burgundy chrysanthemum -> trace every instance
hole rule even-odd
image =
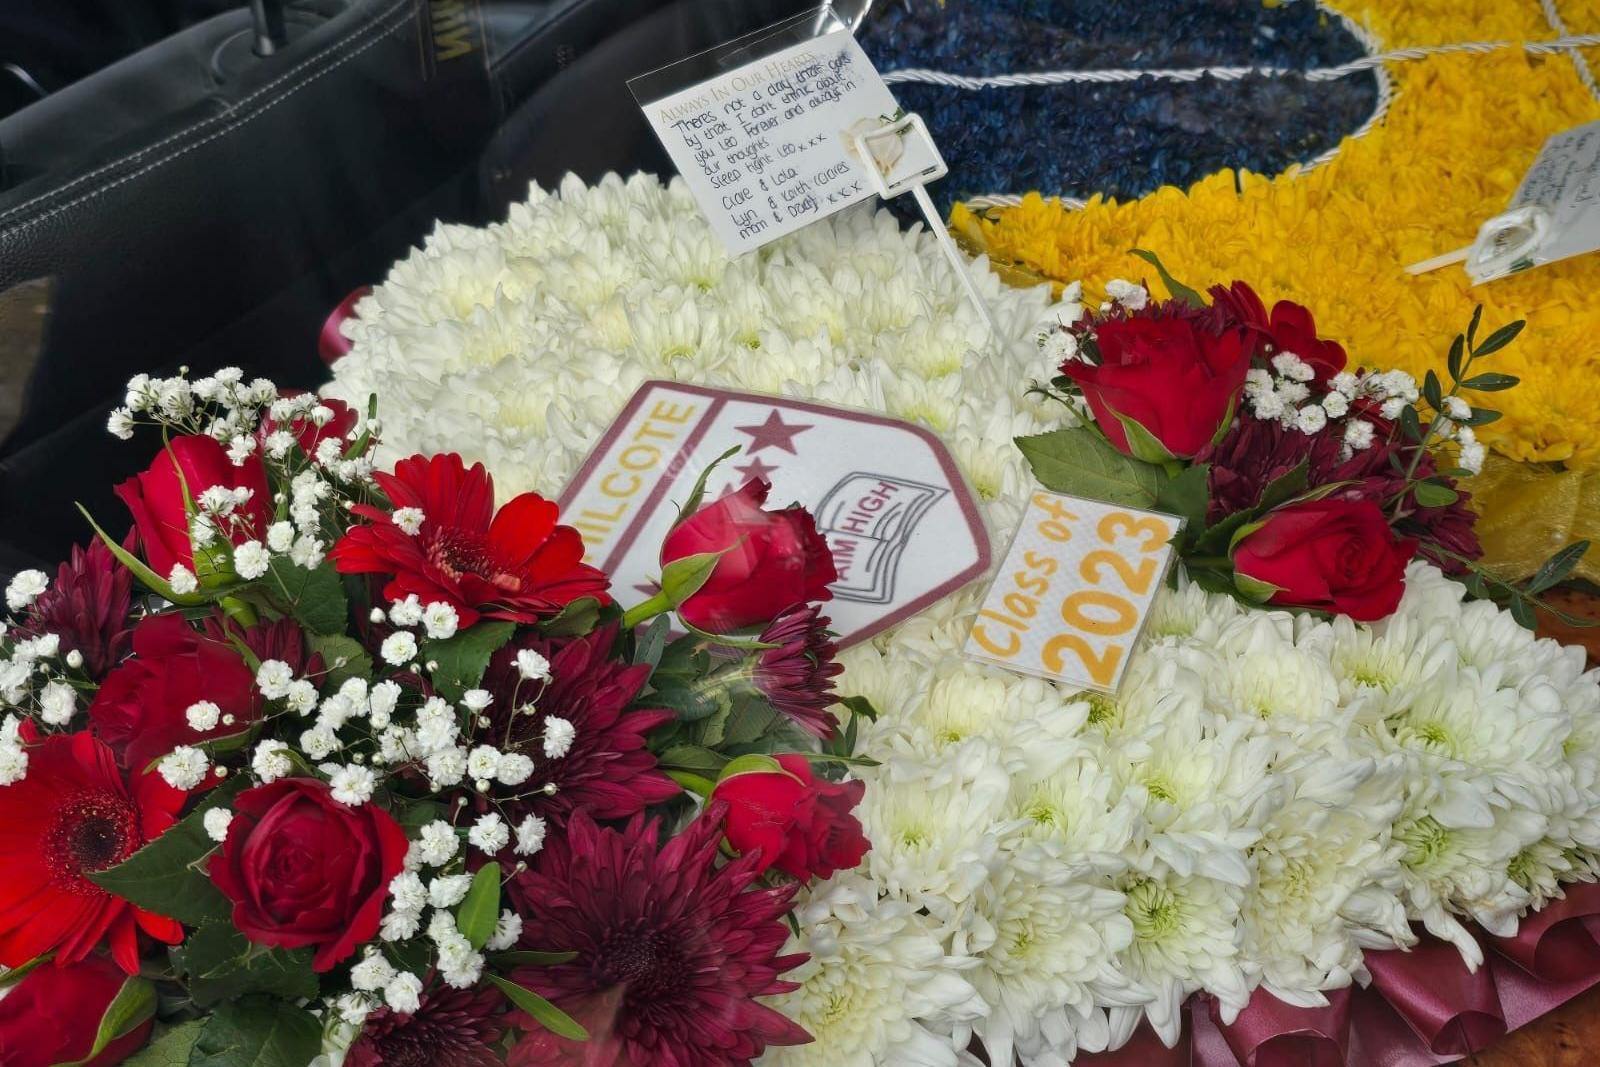
[[[128,620],[131,600],[132,575],[97,538],[85,549],[74,545],[68,561],[61,563],[55,579],[33,604],[22,629],[31,634],[54,633],[61,638],[61,652],[78,651],[83,655],[85,673],[98,682],[130,651],[131,631]]]
[[[1219,443],[1196,456],[1196,463],[1210,463],[1208,524],[1213,524],[1230,514],[1255,506],[1267,486],[1306,460],[1309,488],[1340,482],[1354,483],[1331,494],[1355,499],[1366,498],[1382,504],[1387,515],[1394,510],[1389,503],[1405,484],[1401,471],[1410,463],[1411,449],[1402,447],[1393,425],[1368,414],[1376,429],[1372,445],[1343,459],[1340,435],[1330,431],[1309,435],[1269,420],[1241,417]],[[1420,554],[1448,573],[1462,573],[1466,566],[1453,556],[1476,559],[1482,551],[1473,527],[1477,517],[1469,508],[1470,494],[1458,489],[1459,499],[1442,507],[1419,508],[1409,493],[1391,524],[1399,535],[1418,539]],[[1423,452],[1413,478],[1429,478],[1438,468],[1432,453]],[[1399,454],[1402,470],[1396,470],[1392,459]]]
[[[779,955],[788,933],[782,921],[799,884],[759,888],[756,855],[717,865],[723,808],[720,802],[662,847],[658,822],[637,815],[623,830],[599,828],[583,811],[573,816],[566,833],[546,846],[536,867],[512,879],[508,892],[525,921],[522,944],[536,949],[578,952],[570,963],[515,971],[514,979],[547,997],[588,1028],[589,1042],[571,1042],[535,1026],[512,1048],[510,1067],[734,1067],[748,1064],[770,1045],[794,1045],[811,1040],[801,1027],[755,998],[791,992],[797,985],[778,977],[806,960],[803,954]]]
[[[808,732],[820,738],[826,738],[834,732],[837,722],[828,709],[837,699],[832,680],[844,670],[835,660],[837,649],[828,632],[829,618],[820,616],[820,609],[814,605],[791,608],[778,616],[760,635],[760,642],[777,646],[758,652],[753,667],[753,683],[777,710]]]
[[[496,1048],[505,1031],[504,995],[490,986],[459,990],[442,987],[423,995],[416,1012],[404,1015],[383,1007],[369,1015],[345,1059],[345,1067],[500,1067],[501,1060]]]
[[[527,812],[537,813],[557,827],[575,810],[584,809],[597,819],[621,819],[677,795],[680,788],[660,770],[646,744],[646,734],[674,718],[670,710],[628,709],[651,674],[648,665],[627,665],[609,656],[618,630],[610,625],[581,638],[559,641],[530,637],[515,641],[494,654],[481,684],[495,699],[485,713],[492,718],[484,736],[510,739],[506,751],[522,751],[536,762],[535,779],[516,789],[523,794],[548,783],[555,792],[501,802],[501,807],[517,821]],[[569,721],[576,730],[570,749],[558,759],[545,758],[541,741],[549,715]],[[518,651],[532,649],[549,660],[551,677],[544,687],[521,678],[515,661]],[[532,702],[537,709],[532,715],[521,711]]]

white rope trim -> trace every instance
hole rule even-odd
[[[1193,82],[1208,77],[1223,81],[1235,81],[1254,76],[1273,77],[1299,77],[1315,82],[1334,80],[1371,70],[1381,70],[1386,63],[1416,60],[1444,54],[1484,54],[1517,47],[1531,54],[1546,55],[1600,44],[1600,34],[1565,35],[1549,41],[1524,42],[1506,41],[1465,42],[1400,49],[1363,57],[1332,67],[1307,69],[1243,66],[1217,66],[1181,69],[1156,68],[1144,69],[1071,70],[979,76],[958,75],[924,68],[908,68],[884,73],[885,83],[927,83],[973,91],[988,89],[1082,83],[1116,83],[1146,80]]]
[[[1569,55],[1573,62],[1578,76],[1593,98],[1600,100],[1600,86],[1597,86],[1594,76],[1586,59],[1575,46],[1569,50]],[[1540,5],[1547,22],[1558,35],[1564,36],[1568,35],[1568,29],[1560,15],[1555,0],[1540,0]]]

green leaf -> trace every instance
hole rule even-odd
[[[1508,607],[1513,618],[1520,626],[1531,631],[1536,629],[1536,618],[1531,602],[1519,596],[1515,596],[1508,602]]]
[[[704,499],[708,479],[719,464],[741,451],[741,446],[735,445],[714,459],[702,470],[687,499],[679,511],[678,517],[673,524],[674,528],[699,509]]]
[[[322,1033],[319,1021],[307,1011],[283,1001],[264,997],[251,996],[221,1003],[206,1021],[194,1044],[187,1067],[305,1067],[320,1051]]]
[[[447,640],[425,642],[421,658],[439,665],[430,675],[435,687],[444,698],[454,703],[459,702],[463,694],[479,684],[492,656],[512,638],[516,625],[508,621],[481,621]]]
[[[1119,452],[1094,430],[1082,426],[1059,429],[1038,435],[1016,438],[1016,444],[1023,453],[1040,483],[1052,490],[1134,507],[1148,508],[1154,505],[1164,473],[1159,467],[1133,459]]]
[[[1513,375],[1498,373],[1484,373],[1472,377],[1461,383],[1462,388],[1471,389],[1477,391],[1500,391],[1511,388],[1519,384],[1520,379]]]
[[[705,719],[720,712],[725,714],[731,711],[731,702],[724,688],[716,687],[709,691],[686,686],[672,686],[656,691],[650,698],[650,703],[673,711],[681,722],[693,722]]]
[[[498,863],[490,862],[476,871],[469,889],[456,914],[457,928],[475,950],[480,949],[494,933],[500,912],[500,868]]]
[[[1464,346],[1464,338],[1458,334],[1452,341],[1447,359],[1447,368],[1452,382],[1459,382],[1462,369]]]
[[[44,953],[14,968],[7,969],[0,973],[0,989],[4,989],[17,983],[33,970],[50,961],[54,958],[54,951]]]
[[[1466,334],[1466,340],[1469,346],[1474,345],[1477,331],[1481,323],[1483,308],[1482,303],[1475,306]]]
[[[175,1026],[157,1037],[152,1043],[122,1062],[121,1067],[187,1067],[193,1046],[205,1025],[206,1019],[194,1019]]]
[[[1419,507],[1430,508],[1447,506],[1459,500],[1459,493],[1451,487],[1432,481],[1420,481],[1413,485],[1413,496]]]
[[[584,1028],[554,1005],[538,994],[500,976],[491,973],[484,975],[488,981],[502,991],[515,1006],[530,1016],[547,1030],[559,1036],[576,1041],[587,1040],[588,1034]]]
[[[312,968],[313,950],[309,948],[292,950],[269,948],[251,943],[228,921],[205,923],[192,931],[181,945],[171,950],[172,961],[188,978],[187,985],[190,996],[202,1008],[249,993],[269,994],[291,1000],[317,997],[320,983]]]
[[[753,743],[762,737],[775,722],[780,721],[779,713],[765,700],[746,700],[737,701],[725,729],[725,742],[730,745],[741,745]]]
[[[1400,428],[1404,436],[1409,441],[1414,443],[1421,442],[1423,433],[1419,418],[1414,406],[1408,405],[1402,409],[1398,420]]]
[[[1307,487],[1309,480],[1309,459],[1302,459],[1297,465],[1287,472],[1269,482],[1262,492],[1256,506],[1264,511],[1273,509],[1300,495]]]
[[[1157,254],[1144,249],[1133,248],[1130,253],[1149,263],[1157,272],[1163,283],[1172,297],[1195,307],[1204,307],[1204,300],[1198,292],[1173,278]]]
[[[1487,356],[1502,349],[1518,336],[1525,326],[1525,320],[1516,320],[1497,329],[1488,336],[1480,346],[1474,349],[1474,355],[1478,357]]]
[[[330,688],[336,688],[351,677],[369,678],[373,670],[373,661],[359,641],[345,635],[326,635],[307,632],[305,638],[312,651],[320,655],[328,669],[325,685]]]
[[[593,597],[581,597],[568,603],[555,616],[539,624],[538,630],[546,636],[559,637],[583,636],[592,631],[598,623],[601,607],[599,600]]]
[[[1234,586],[1246,599],[1254,603],[1264,603],[1279,591],[1279,587],[1250,577],[1236,571],[1233,576]]]
[[[1140,423],[1131,418],[1113,410],[1112,413],[1122,428],[1131,453],[1135,459],[1147,463],[1164,466],[1176,461],[1176,457]]]
[[[1590,543],[1586,540],[1581,540],[1569,544],[1559,550],[1543,563],[1526,585],[1526,592],[1530,594],[1538,594],[1554,586],[1567,577],[1588,550]]]
[[[669,615],[660,615],[653,619],[638,639],[633,658],[634,664],[645,664],[654,669],[659,663],[665,648],[671,625]]]
[[[1503,416],[1500,411],[1472,406],[1470,417],[1464,422],[1468,425],[1477,426],[1485,425],[1499,420]]]
[[[853,695],[840,698],[839,702],[854,714],[875,722],[881,714],[866,696]]]
[[[531,966],[549,966],[558,965],[575,959],[579,954],[575,951],[511,950],[490,954],[489,962],[498,967]]]
[[[684,603],[704,586],[712,575],[726,550],[720,550],[689,555],[674,560],[664,566],[661,578],[661,590],[667,601],[675,607]]]
[[[123,564],[143,585],[174,604],[198,604],[206,602],[204,594],[179,595],[172,588],[165,577],[158,575],[142,561],[123,548],[121,544],[114,540],[97,524],[88,510],[81,504],[77,504],[78,509],[98,536],[117,560]]]
[[[127,977],[118,993],[104,1010],[91,1047],[87,1055],[81,1059],[60,1065],[60,1067],[80,1067],[93,1061],[112,1042],[130,1033],[155,1014],[158,1000],[154,984],[145,978],[136,975]]]
[[[702,746],[687,744],[679,744],[667,748],[659,757],[659,764],[665,768],[682,770],[715,776],[719,774],[728,761],[726,756]]]
[[[195,810],[118,865],[86,875],[89,879],[110,892],[149,911],[195,926],[210,921],[226,921],[231,914],[231,903],[198,868],[200,861],[216,847],[202,825],[205,812],[226,804],[249,783],[245,777],[237,775],[211,791]]]
[[[1423,385],[1423,397],[1434,411],[1443,411],[1443,396],[1441,384],[1433,369],[1428,369],[1425,374]]]
[[[1210,468],[1209,464],[1195,464],[1185,468],[1176,476],[1162,483],[1158,490],[1156,505],[1157,509],[1182,517],[1191,531],[1199,531],[1204,525],[1208,501],[1208,479]]]
[[[739,756],[729,761],[720,774],[719,782],[741,775],[756,773],[763,774],[788,774],[774,757],[768,755],[751,753]]]
[[[332,564],[326,560],[316,568],[308,570],[281,556],[271,559],[268,575],[260,581],[260,587],[278,602],[278,606],[297,621],[305,629],[315,634],[344,635],[348,627],[348,604],[342,583]]]

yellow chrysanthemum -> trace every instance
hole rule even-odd
[[[1440,368],[1451,337],[1465,325],[1475,303],[1484,302],[1486,325],[1523,317],[1529,323],[1520,340],[1494,358],[1494,369],[1521,377],[1520,387],[1486,398],[1505,418],[1481,430],[1483,441],[1505,458],[1600,472],[1600,256],[1581,257],[1473,288],[1459,266],[1411,277],[1404,266],[1470,243],[1483,220],[1504,210],[1523,174],[1549,135],[1600,118],[1600,108],[1567,55],[1535,56],[1510,48],[1487,54],[1453,54],[1390,65],[1396,94],[1384,122],[1364,137],[1346,140],[1334,161],[1324,167],[1270,177],[1222,171],[1185,190],[1168,187],[1129,203],[1096,198],[1079,211],[1031,194],[1020,207],[979,211],[956,205],[951,226],[970,245],[1013,267],[1012,277],[1042,276],[1060,284],[1081,279],[1096,300],[1108,279],[1149,277],[1150,269],[1127,251],[1137,246],[1157,251],[1175,276],[1196,285],[1242,277],[1268,299],[1291,298],[1313,308],[1321,334],[1342,341],[1359,364],[1412,371]],[[1471,40],[1543,40],[1554,36],[1535,0],[1332,0],[1388,49]],[[1561,0],[1562,15],[1573,34],[1600,30],[1600,0]],[[1600,517],[1581,518],[1563,528],[1584,534]],[[1589,60],[1600,68],[1600,50],[1590,49]]]

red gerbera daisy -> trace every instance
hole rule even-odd
[[[399,462],[393,472],[374,476],[395,510],[420,509],[422,519],[412,534],[396,524],[391,512],[363,504],[353,511],[371,524],[353,527],[329,553],[340,573],[390,574],[382,594],[393,602],[414,593],[424,603],[447,602],[456,609],[462,629],[475,623],[481,615],[529,624],[556,613],[570,602],[587,596],[606,601],[607,578],[600,570],[582,563],[584,545],[576,529],[558,524],[558,505],[532,493],[520,494],[496,512],[492,479],[481,463],[467,469],[458,454],[416,455]]]
[[[129,651],[132,634],[128,622],[131,600],[132,575],[97,537],[86,549],[74,545],[69,560],[61,564],[56,578],[31,607],[22,628],[28,634],[54,633],[61,638],[61,652],[78,651],[83,657],[83,670],[94,680],[102,679]]]
[[[383,1007],[367,1017],[362,1030],[345,1057],[345,1067],[500,1067],[502,1060],[496,1048],[505,1030],[504,994],[488,986],[462,990],[440,988],[423,995],[416,1011],[405,1015]]]
[[[817,606],[798,606],[783,613],[760,634],[760,642],[775,646],[758,652],[753,667],[753,683],[775,708],[808,732],[820,738],[828,738],[834,731],[838,722],[827,709],[838,700],[832,682],[845,668],[835,661],[836,647],[827,630],[830,620],[821,616]]]
[[[85,731],[69,735],[53,735],[28,746],[28,771],[24,780],[0,789],[0,927],[0,965],[15,967],[51,949],[59,966],[82,959],[108,936],[114,960],[129,974],[139,969],[137,935],[139,929],[170,945],[183,939],[180,923],[142,910],[99,887],[85,875],[116,865],[174,823],[186,796],[154,774],[135,774],[126,782],[109,747]]]
[[[487,712],[492,721],[484,736],[508,739],[505,750],[523,752],[536,762],[535,779],[514,789],[533,796],[501,802],[501,808],[516,820],[531,811],[560,826],[574,810],[583,809],[598,819],[621,819],[678,795],[679,787],[660,769],[645,740],[649,732],[675,718],[670,710],[629,708],[650,675],[649,665],[622,665],[608,656],[618,631],[613,624],[580,638],[557,642],[527,637],[499,650],[492,658],[481,685],[495,697]],[[543,755],[542,740],[550,715],[569,721],[575,731],[570,749],[561,758],[549,759]],[[533,649],[549,661],[551,677],[542,690],[521,678],[515,661],[518,651]],[[549,796],[534,789],[547,782],[556,788]],[[518,713],[531,702],[537,710],[534,714]]]
[[[799,886],[757,887],[759,856],[742,857],[717,867],[723,805],[714,803],[705,815],[661,847],[659,822],[636,815],[623,830],[600,828],[581,810],[540,855],[538,865],[512,880],[509,892],[524,920],[523,944],[545,950],[578,952],[570,963],[516,971],[515,980],[552,1000],[589,1029],[589,1042],[572,1042],[535,1027],[511,1050],[510,1067],[732,1067],[749,1064],[770,1045],[795,1045],[812,1040],[801,1027],[755,998],[787,993],[798,985],[778,977],[807,959],[803,954],[778,955],[789,933],[782,921]]]

